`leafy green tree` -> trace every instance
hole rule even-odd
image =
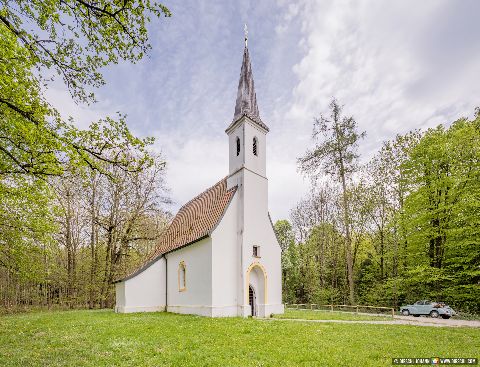
[[[411,192],[409,196],[405,207],[410,217],[410,238],[417,243],[428,244],[425,249],[429,260],[429,265],[438,268],[442,268],[445,252],[445,245],[448,233],[453,201],[458,193],[455,189],[455,178],[451,173],[452,163],[450,153],[451,146],[443,125],[435,129],[429,129],[412,152],[408,161],[404,164],[404,168]],[[420,248],[419,255],[424,251]]]
[[[478,114],[474,120],[461,119],[455,122],[447,130],[442,126],[427,131],[411,153],[409,159],[403,166],[408,184],[409,194],[405,203],[406,224],[408,231],[410,265],[408,269],[409,281],[421,286],[424,294],[448,300],[464,309],[477,310],[474,299],[478,299],[478,283],[480,279],[480,270],[478,266],[480,257],[478,212],[480,208],[479,194],[480,190],[480,119]],[[457,303],[459,299],[463,299],[463,304]]]
[[[315,144],[314,149],[308,150],[304,156],[298,159],[300,170],[305,173],[314,176],[321,174],[327,174],[336,178],[341,186],[342,191],[343,217],[343,222],[346,240],[345,242],[349,293],[349,303],[354,304],[354,285],[353,264],[350,204],[348,198],[348,181],[353,173],[358,169],[358,155],[357,151],[358,143],[365,135],[364,132],[358,134],[356,120],[352,117],[342,117],[342,108],[334,98],[329,105],[330,111],[330,117],[322,115],[314,120],[314,128],[313,137]]]
[[[102,67],[123,60],[135,62],[141,59],[150,47],[146,26],[152,16],[170,15],[169,10],[162,5],[148,1],[126,1],[122,2],[73,0],[67,1],[38,1],[3,1],[0,10],[0,117],[1,122],[0,151],[2,155],[0,173],[31,174],[40,176],[61,174],[65,163],[71,161],[99,169],[98,160],[132,169],[138,169],[137,162],[130,162],[121,152],[114,155],[109,155],[114,147],[132,146],[144,152],[144,148],[151,140],[140,140],[131,135],[122,117],[117,121],[107,118],[93,125],[89,131],[78,131],[72,123],[63,121],[57,110],[47,102],[43,95],[43,90],[57,73],[61,76],[75,101],[86,103],[95,102],[95,96],[89,88],[101,86],[104,82],[101,72]]]
[[[294,242],[294,235],[291,224],[290,224],[288,220],[278,220],[274,225],[274,229],[281,248],[283,252],[287,250],[289,246],[293,244]]]
[[[282,289],[283,297],[283,301],[290,304],[294,303],[298,303],[299,297],[303,292],[303,288],[301,279],[300,266],[299,245],[294,244],[288,248],[282,255],[282,263],[283,285]]]

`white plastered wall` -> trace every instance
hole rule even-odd
[[[208,237],[195,243],[167,254],[165,256],[167,260],[167,284],[168,290],[167,307],[167,311],[186,314],[196,314],[206,316],[212,316],[212,249],[211,238]],[[180,290],[178,273],[179,265],[182,261],[185,265],[186,271],[186,286],[185,290]]]
[[[243,252],[244,263],[243,270],[245,275],[244,294],[244,302],[248,305],[248,295],[247,272],[253,263],[259,263],[264,270],[267,282],[266,287],[266,297],[267,301],[263,307],[258,308],[258,316],[264,317],[268,316],[272,313],[283,313],[282,297],[281,292],[281,250],[272,227],[268,214],[268,183],[266,179],[246,169],[244,175],[244,208],[245,212],[244,217]],[[260,246],[260,257],[253,257],[253,245]]]
[[[166,295],[165,282],[165,258],[160,258],[146,269],[132,278],[116,283],[116,304],[115,311],[123,313],[134,312],[140,312],[165,311],[165,299]]]
[[[238,304],[238,280],[241,272],[239,256],[240,254],[240,248],[238,244],[237,217],[238,207],[238,192],[236,192],[224,214],[222,219],[211,235],[212,241],[212,316],[235,316],[239,315]]]

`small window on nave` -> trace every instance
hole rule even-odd
[[[179,264],[178,271],[178,283],[179,291],[181,292],[186,290],[186,267],[184,262],[182,260]]]

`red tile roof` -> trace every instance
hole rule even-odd
[[[194,243],[210,235],[216,227],[222,218],[236,191],[236,186],[227,191],[227,177],[220,181],[181,207],[171,223],[160,239],[156,247],[152,253],[140,267],[125,277],[116,281],[117,282],[128,279],[138,274],[150,266],[162,255],[174,250]]]

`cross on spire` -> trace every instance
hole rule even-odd
[[[245,23],[244,27],[244,31],[245,39],[244,37],[245,43],[245,47],[248,47],[248,28],[246,23]]]

